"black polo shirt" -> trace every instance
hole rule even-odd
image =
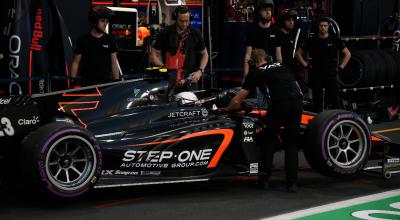
[[[258,25],[258,23],[253,23],[249,28],[247,32],[246,39],[246,43],[245,41],[246,46],[250,46],[253,48],[263,49],[267,52],[269,56],[273,57],[274,61],[276,59],[275,55],[276,47],[280,47],[281,45],[279,38],[278,40],[279,30],[275,25],[271,25],[271,26],[267,28],[263,28]]]
[[[98,84],[102,83],[111,82],[112,80],[111,74],[112,70],[111,63],[111,54],[118,51],[116,42],[112,38],[112,37],[106,34],[99,38],[97,38],[88,33],[77,40],[75,51],[76,54],[82,54],[81,63],[81,84],[82,86]]]
[[[185,74],[189,74],[199,69],[200,52],[206,48],[204,40],[201,33],[196,29],[189,27],[188,32],[189,30],[189,37],[186,42],[184,46],[185,50],[185,59],[184,66]],[[162,30],[156,40],[153,46],[156,49],[161,51],[165,61],[165,53],[169,52],[174,55],[177,51],[178,45],[179,47],[180,37],[177,32],[175,24],[170,26],[169,26]]]
[[[268,88],[271,103],[300,99],[303,97],[302,93],[293,75],[289,69],[283,64],[275,63],[270,65],[266,64],[250,72],[247,76],[242,86],[243,89],[247,90],[251,90],[257,87],[264,85]]]
[[[294,73],[298,72],[302,70],[302,68],[298,63],[293,56],[293,52],[295,44],[295,37],[296,33],[293,30],[287,33],[284,33],[281,29],[279,32],[279,38],[281,42],[281,46],[282,60],[285,65]]]
[[[303,51],[308,51],[311,59],[311,64],[315,67],[322,69],[334,68],[337,66],[338,58],[338,52],[344,49],[345,47],[344,43],[342,42],[340,38],[333,36],[329,35],[329,37],[324,39],[316,35],[306,40],[302,47]]]

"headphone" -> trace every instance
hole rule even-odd
[[[181,6],[176,7],[174,11],[172,12],[171,16],[172,20],[176,21],[178,16],[178,14],[180,14],[189,13],[190,17],[190,20],[193,20],[194,18],[194,14],[193,16],[191,12],[190,14],[190,10],[188,6],[184,5],[179,5]]]
[[[280,23],[283,27],[285,24],[286,19],[291,18],[293,18],[295,22],[295,26],[298,20],[298,14],[296,10],[292,9],[286,9],[281,12],[281,16],[279,18]]]

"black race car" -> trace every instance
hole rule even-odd
[[[216,109],[226,105],[237,90],[213,89],[182,93],[170,97],[167,80],[153,78],[126,81],[57,92],[41,95],[0,97],[0,169],[5,183],[16,174],[30,187],[38,187],[59,197],[73,197],[81,195],[94,187],[98,188],[153,184],[205,181],[218,176],[259,175],[259,151],[263,144],[263,115],[267,113],[267,109],[244,107],[241,111],[222,115],[216,114]],[[371,134],[366,123],[356,113],[339,110],[331,110],[318,115],[305,111],[302,118],[301,145],[308,161],[314,169],[324,174],[346,176],[355,174],[363,168],[372,152],[372,141],[377,144],[391,141],[380,135]]]

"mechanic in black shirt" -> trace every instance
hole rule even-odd
[[[79,38],[74,52],[75,53],[71,69],[71,78],[72,76],[70,87],[73,87],[77,85],[76,78],[80,67],[81,80],[79,85],[86,86],[110,82],[115,81],[120,79],[119,70],[117,62],[117,47],[116,43],[112,38],[112,37],[105,33],[106,27],[110,19],[114,13],[108,8],[100,6],[96,6],[89,13],[89,20],[91,24],[91,28],[90,32]]]
[[[265,86],[268,88],[270,99],[266,121],[266,128],[265,132],[266,144],[262,151],[261,171],[266,173],[259,176],[259,186],[263,188],[268,188],[268,180],[271,175],[271,170],[273,155],[277,144],[278,134],[281,127],[284,127],[283,138],[283,142],[285,146],[285,165],[287,188],[288,192],[296,192],[297,186],[298,153],[296,143],[300,128],[301,117],[303,109],[302,99],[303,95],[293,75],[290,71],[284,64],[278,63],[268,64],[267,59],[267,55],[263,49],[254,49],[252,53],[252,58],[255,63],[257,68],[249,73],[245,79],[241,89],[226,108],[219,109],[219,112],[227,112],[237,110],[250,91],[256,87]]]
[[[295,51],[295,47],[298,42],[298,37],[296,40],[296,34],[301,29],[295,27],[296,20],[298,15],[296,10],[290,9],[286,9],[288,10],[283,11],[281,19],[282,23],[282,28],[280,28],[279,37],[281,41],[281,49],[283,62],[298,78],[296,74],[303,70],[302,68],[294,57]]]
[[[269,54],[274,56],[270,58],[277,62],[282,62],[281,47],[280,42],[278,38],[279,31],[278,27],[272,24],[272,14],[274,7],[273,0],[259,0],[256,5],[255,14],[256,12],[257,21],[249,27],[246,37],[246,50],[244,60],[244,74],[243,79],[247,76],[250,68],[248,62],[250,60],[253,49],[258,48],[265,50]]]
[[[311,38],[307,39],[304,45],[296,50],[296,57],[300,63],[307,69],[309,70],[309,80],[312,90],[314,109],[315,112],[321,112],[326,105],[323,105],[323,88],[325,88],[325,95],[332,108],[341,108],[338,93],[337,76],[337,72],[343,70],[351,58],[351,53],[340,39],[329,32],[329,18],[325,17],[321,17],[318,21],[319,27],[319,33]],[[339,64],[337,59],[339,50],[343,54],[343,58]],[[310,62],[304,59],[304,54],[305,51],[309,52]]]
[[[189,26],[190,22],[190,12],[188,6],[178,6],[171,17],[176,20],[176,23],[167,27],[161,31],[152,48],[150,56],[150,62],[155,66],[167,68],[170,72],[172,71],[175,78],[173,88],[176,84],[175,93],[187,90],[194,90],[198,89],[198,82],[200,79],[208,62],[208,53],[201,33],[197,30]]]

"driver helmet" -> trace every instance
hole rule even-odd
[[[193,92],[185,91],[187,92],[182,92],[178,93],[175,97],[175,101],[179,102],[181,104],[185,104],[192,103],[198,101],[198,97]]]

